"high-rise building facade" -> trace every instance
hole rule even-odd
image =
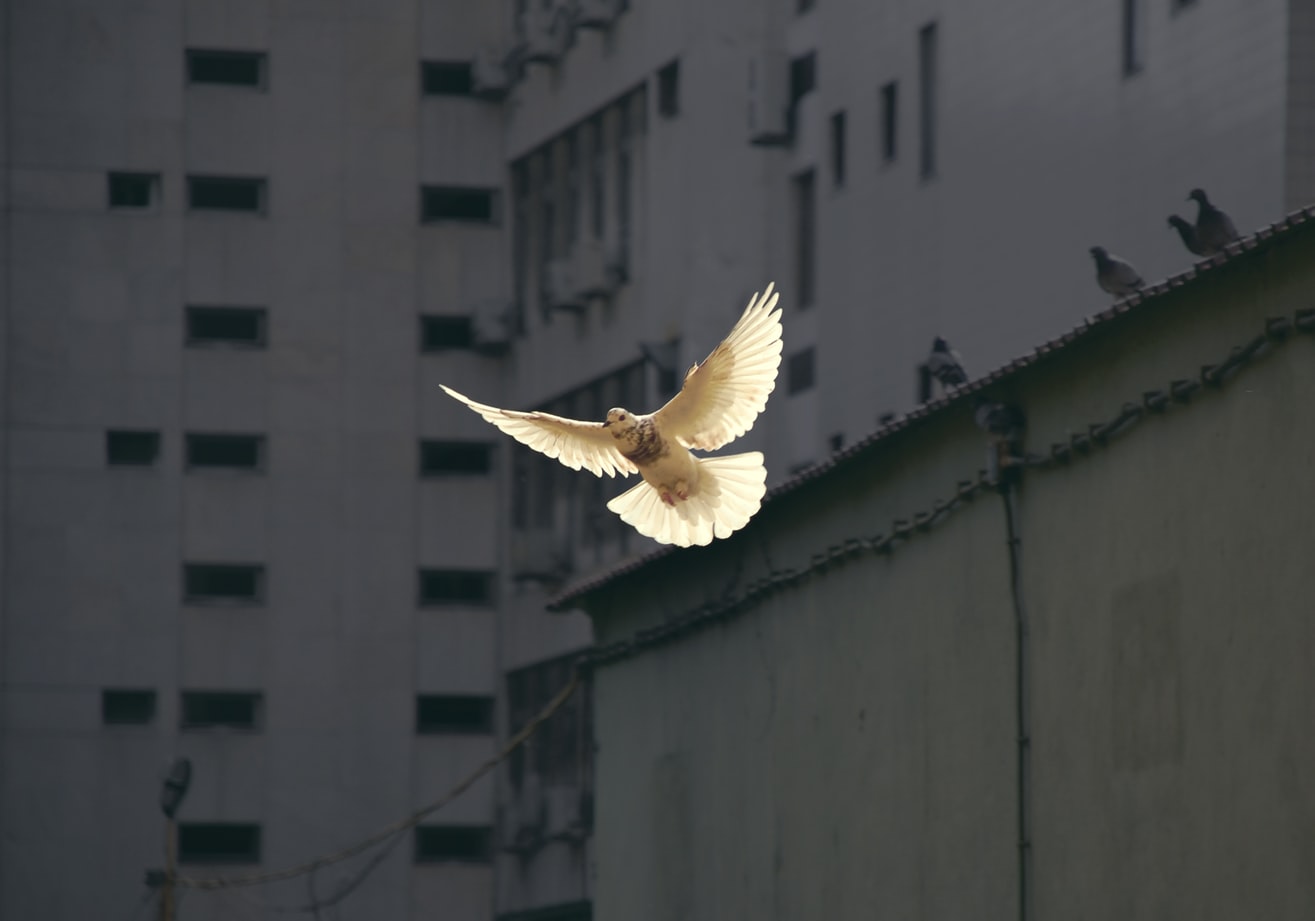
[[[3,484],[0,500],[0,916],[70,918],[133,910],[145,869],[162,866],[161,770],[175,755],[190,757],[195,777],[179,816],[180,873],[196,877],[264,872],[342,848],[445,793],[555,694],[590,635],[583,615],[546,615],[542,604],[569,579],[653,547],[602,507],[622,487],[533,456],[438,391],[440,381],[486,403],[596,418],[612,405],[654,409],[727,330],[754,291],[775,280],[785,309],[785,354],[776,394],[743,449],[763,448],[774,483],[871,430],[918,399],[918,367],[935,335],[948,337],[976,375],[1107,305],[1086,251],[1099,243],[1158,278],[1191,259],[1164,220],[1199,185],[1247,230],[1315,197],[1315,8],[1298,0],[1120,0],[1078,8],[1035,0],[868,3],[851,0],[495,0],[0,0],[0,274]],[[182,896],[187,917],[260,917],[330,902],[370,918],[588,917],[593,752],[584,693],[501,770],[403,836],[376,866],[367,854],[280,885]]]

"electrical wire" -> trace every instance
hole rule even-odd
[[[500,750],[438,799],[350,846],[296,865],[274,871],[243,876],[203,878],[177,877],[173,883],[180,889],[214,890],[261,885],[296,878],[359,855],[418,825],[424,818],[452,802],[503,761],[526,741],[565,704],[580,684],[580,672],[576,668],[568,682],[555,697]],[[377,866],[380,860],[367,865],[367,872]],[[358,879],[351,888],[360,884]]]

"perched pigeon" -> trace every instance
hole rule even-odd
[[[928,372],[945,387],[958,386],[967,382],[968,377],[963,367],[961,358],[957,352],[951,348],[945,339],[936,336],[929,356],[925,363]]]
[[[1143,286],[1144,282],[1137,271],[1127,262],[1108,253],[1102,246],[1090,247],[1090,253],[1094,258],[1097,270],[1097,280],[1100,287],[1117,298],[1130,295]]]
[[[1201,188],[1191,190],[1188,198],[1197,202],[1198,212],[1195,229],[1201,255],[1212,256],[1220,252],[1230,243],[1239,239],[1239,235],[1232,221],[1228,215],[1210,203],[1206,194]]]
[[[1197,237],[1196,228],[1193,224],[1177,214],[1168,217],[1168,224],[1177,231],[1185,247],[1193,254],[1199,256],[1206,256]]]
[[[477,403],[443,385],[442,389],[515,439],[575,470],[584,469],[598,476],[640,473],[644,481],[611,500],[606,506],[641,533],[663,543],[681,546],[706,545],[743,527],[758,510],[765,491],[766,472],[761,452],[698,458],[688,450],[712,451],[748,432],[774,388],[782,353],[781,311],[775,307],[779,296],[770,284],[760,298],[756,294],[730,332],[702,364],[695,364],[686,374],[681,391],[656,412],[640,416],[622,408],[609,409],[605,422],[578,421],[540,412],[515,412]]]

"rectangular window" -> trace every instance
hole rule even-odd
[[[1122,0],[1122,68],[1125,76],[1131,76],[1140,72],[1143,65],[1142,0]]]
[[[156,173],[122,172],[109,172],[108,177],[108,200],[110,208],[123,209],[147,209],[155,205],[158,194],[160,178]]]
[[[455,316],[425,315],[420,317],[421,352],[435,352],[456,349],[470,349],[474,347],[473,323],[471,316]]]
[[[812,388],[815,384],[815,350],[811,347],[800,351],[789,357],[787,365],[787,389],[789,395],[794,395]]]
[[[264,468],[265,436],[244,434],[188,434],[185,441],[186,453],[186,465],[188,469],[260,470]]]
[[[495,223],[497,215],[497,189],[442,186],[423,186],[421,198],[422,222],[457,221],[483,223]]]
[[[896,81],[891,81],[882,87],[881,92],[880,112],[881,122],[881,142],[882,160],[888,163],[895,162],[897,155],[898,107],[898,86]]]
[[[603,115],[599,114],[593,120],[590,134],[592,142],[589,167],[590,203],[590,221],[592,234],[595,240],[602,240],[605,232],[606,144],[605,123]]]
[[[936,23],[931,23],[920,29],[919,38],[920,172],[923,179],[935,176],[937,169],[937,75],[938,67],[937,52],[938,36]]]
[[[794,178],[795,278],[796,295],[799,308],[806,308],[812,305],[815,297],[816,223],[815,217],[816,207],[815,174],[812,169]]]
[[[473,91],[473,74],[471,61],[426,61],[421,63],[421,92],[426,95],[441,95],[470,96]]]
[[[186,729],[228,728],[241,729],[258,729],[260,724],[263,699],[261,694],[253,692],[211,691],[184,691],[181,695],[181,728]]]
[[[219,211],[264,214],[266,206],[266,181],[260,178],[205,176],[189,176],[187,180],[189,209],[200,211]]]
[[[178,861],[182,864],[259,864],[261,857],[261,826],[250,823],[203,823],[183,822],[178,825],[177,835]]]
[[[672,118],[679,114],[680,104],[679,94],[680,84],[680,65],[679,60],[673,60],[658,71],[657,76],[657,104],[658,114],[663,117]]]
[[[492,861],[493,845],[492,829],[486,826],[421,825],[415,828],[415,838],[414,859],[416,863],[441,863],[445,862],[487,864]]]
[[[491,443],[435,440],[425,440],[420,443],[420,472],[422,476],[467,475],[485,475],[491,473],[493,447]]]
[[[266,345],[267,313],[265,308],[189,306],[185,310],[185,345],[192,347],[222,346],[244,348],[262,348]]]
[[[565,157],[566,161],[565,182],[566,205],[565,214],[566,226],[565,231],[568,248],[578,241],[580,236],[581,204],[582,186],[581,182],[580,155],[578,138],[580,131],[572,130],[565,137]]]
[[[831,116],[830,125],[832,180],[834,188],[844,186],[846,169],[846,118],[844,110],[835,113]]]
[[[262,52],[219,50],[187,49],[186,55],[188,83],[265,88],[267,55]]]
[[[792,108],[803,97],[816,88],[817,71],[815,51],[791,59],[790,66],[789,86],[790,92],[790,103]]]
[[[265,578],[264,566],[253,564],[215,564],[189,563],[184,565],[184,601],[191,603],[224,602],[229,603],[258,604],[264,600]]]
[[[617,109],[616,180],[616,208],[618,255],[622,266],[629,266],[631,225],[631,190],[633,157],[632,150],[633,141],[629,96],[620,102]]]
[[[494,698],[487,696],[461,695],[417,695],[416,700],[416,732],[423,734],[469,734],[486,735],[493,733]]]
[[[102,693],[102,722],[107,725],[147,725],[153,721],[156,707],[156,693],[152,690],[104,689]]]
[[[109,430],[106,434],[106,458],[109,466],[153,466],[159,458],[161,441],[160,433],[151,431]]]
[[[422,569],[419,573],[419,604],[424,605],[460,604],[465,605],[487,605],[492,603],[494,590],[494,574],[490,571],[450,569]]]

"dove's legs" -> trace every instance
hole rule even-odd
[[[689,480],[681,479],[675,482],[657,485],[644,481],[610,501],[607,507],[640,532],[660,542],[679,546],[706,545],[716,538],[724,538],[745,525],[758,509],[765,490],[766,473],[761,452],[750,452],[745,454],[696,459],[697,476],[692,478],[697,485],[691,490]],[[686,495],[679,501],[675,500],[683,490]]]

